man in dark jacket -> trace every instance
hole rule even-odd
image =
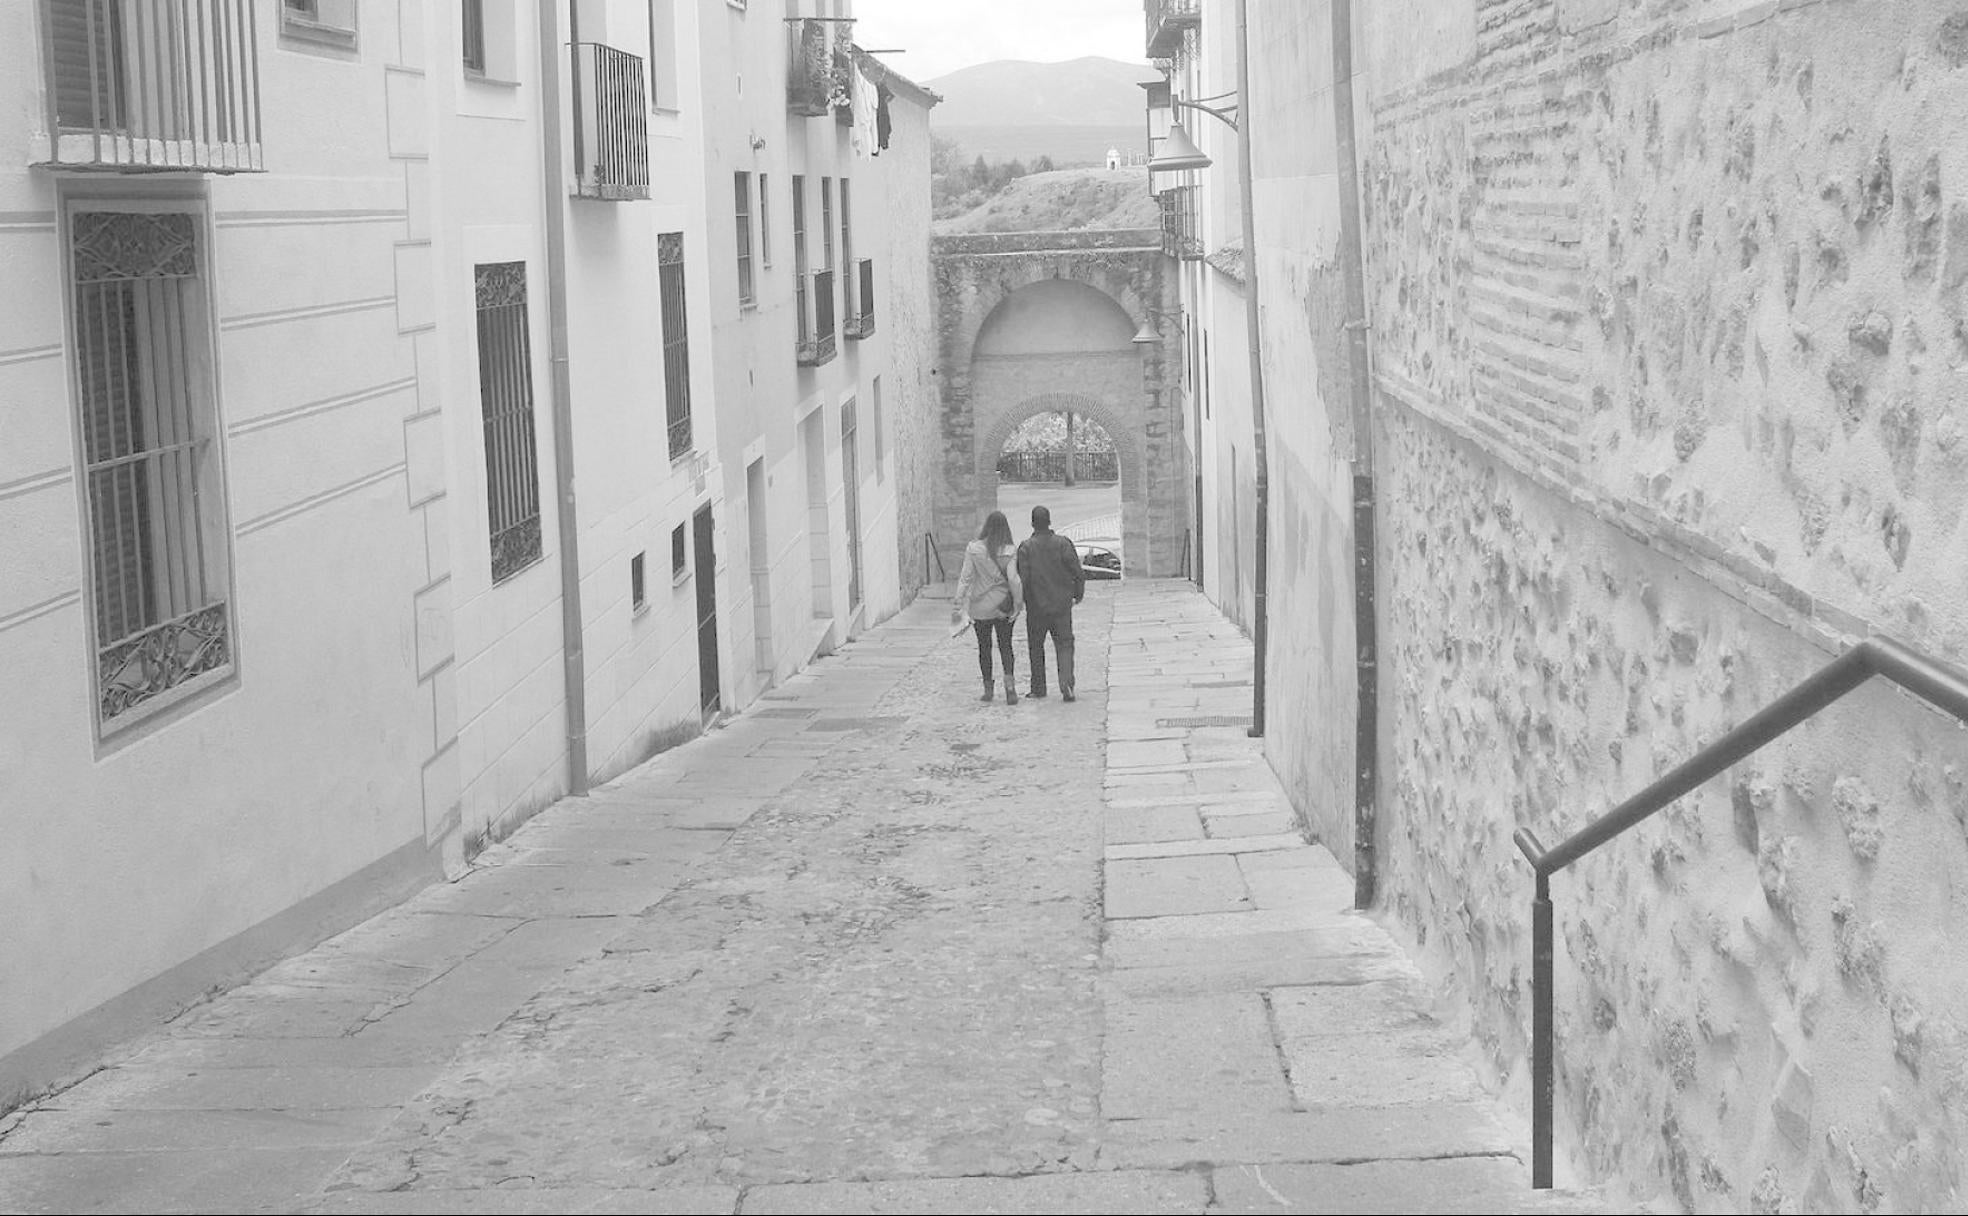
[[[1056,653],[1060,691],[1065,702],[1075,701],[1073,607],[1083,599],[1086,578],[1074,543],[1052,532],[1049,508],[1042,505],[1033,507],[1031,518],[1034,534],[1019,546],[1015,565],[1023,582],[1031,677],[1030,697],[1042,698],[1048,695],[1044,641],[1050,633]]]

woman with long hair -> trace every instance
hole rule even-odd
[[[977,538],[966,547],[953,605],[953,622],[969,619],[975,634],[985,703],[994,699],[994,684],[991,652],[993,635],[1001,662],[1007,706],[1018,702],[1014,679],[1013,626],[1022,602],[1022,589],[1012,550],[1013,537],[1005,514],[994,510],[986,516]]]

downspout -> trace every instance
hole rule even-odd
[[[1352,0],[1332,0],[1334,101],[1341,212],[1341,258],[1346,315],[1345,328],[1354,439],[1353,480],[1357,708],[1354,847],[1356,907],[1364,909],[1373,903],[1377,889],[1378,706],[1376,596],[1377,581],[1372,393],[1364,267],[1364,239],[1358,177],[1352,34]]]
[[[1266,728],[1266,671],[1268,640],[1267,586],[1268,580],[1268,461],[1257,243],[1255,237],[1254,173],[1251,129],[1256,115],[1250,88],[1248,0],[1237,0],[1237,73],[1239,172],[1245,263],[1245,293],[1250,365],[1250,396],[1253,420],[1253,457],[1255,472],[1254,584],[1253,607],[1253,711],[1249,737],[1263,738]]]
[[[552,408],[562,613],[564,690],[569,795],[585,797],[590,787],[587,748],[584,639],[575,474],[565,252],[567,221],[563,138],[560,109],[562,44],[557,26],[558,3],[538,4],[541,79],[546,235]]]

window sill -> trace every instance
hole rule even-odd
[[[224,666],[204,673],[132,707],[108,723],[97,718],[98,754],[117,749],[166,729],[197,704],[225,695],[240,686],[236,662],[229,662]]]
[[[673,588],[680,588],[691,581],[691,571],[687,568],[679,571],[674,571],[672,577],[672,584]]]
[[[502,89],[516,89],[520,87],[522,82],[518,81],[492,77],[466,68],[464,75],[465,82],[470,85],[476,85]]]
[[[632,620],[638,620],[648,615],[651,610],[651,606],[647,600],[645,600],[632,606]]]
[[[299,17],[288,16],[283,20],[280,31],[282,37],[295,42],[308,44],[312,47],[322,47],[355,52],[357,48],[357,30],[352,27],[345,28],[338,26],[308,21]]]

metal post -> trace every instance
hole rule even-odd
[[[546,219],[545,257],[549,290],[555,481],[556,486],[563,643],[563,674],[569,795],[582,798],[588,794],[591,778],[588,766],[584,634],[573,428],[566,257],[567,235],[564,147],[559,114],[561,56],[556,5],[542,4],[539,10],[540,27],[542,152]]]
[[[1256,238],[1252,128],[1256,109],[1250,86],[1248,0],[1237,0],[1237,78],[1240,196],[1244,245],[1246,310],[1250,364],[1250,397],[1253,420],[1253,459],[1255,470],[1255,513],[1253,583],[1253,712],[1249,737],[1263,737],[1266,730],[1266,706],[1268,637],[1269,493],[1266,405],[1259,286],[1259,252]]]
[[[1541,871],[1536,875],[1536,896],[1533,903],[1532,1032],[1533,1139],[1532,1184],[1535,1189],[1549,1189],[1553,1185],[1554,1045],[1554,1004],[1553,983],[1554,961],[1553,918],[1548,875]]]

